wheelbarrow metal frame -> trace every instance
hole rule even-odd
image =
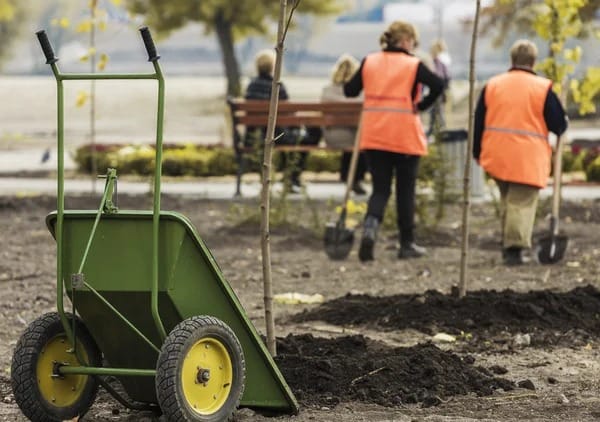
[[[131,74],[61,73],[56,62],[50,64],[57,83],[57,174],[57,222],[56,231],[57,253],[57,309],[69,340],[75,346],[73,330],[68,321],[64,307],[63,234],[64,215],[65,209],[64,200],[64,81],[83,80],[157,80],[158,84],[157,114],[156,135],[153,211],[153,237],[151,303],[151,313],[162,341],[166,338],[166,333],[158,311],[158,252],[161,178],[162,168],[162,152],[164,109],[164,78],[158,60],[152,60],[155,73]],[[105,375],[133,375],[155,375],[155,370],[142,371],[135,369],[111,368],[99,368],[79,367],[80,372],[76,372],[79,368],[72,367],[68,369],[62,367],[58,370],[62,373],[71,373]],[[81,273],[97,228],[97,224],[107,201],[112,202],[113,187],[116,182],[116,172],[112,168],[108,175],[106,184],[94,227],[91,232],[87,247],[82,259],[79,272]],[[133,331],[144,339],[158,351],[157,347],[121,315],[122,319],[129,324]],[[105,302],[110,305],[105,299],[84,281],[84,286],[92,291]],[[116,309],[111,306],[113,311],[120,315]]]
[[[74,314],[76,308],[75,299],[77,290],[88,292],[104,305],[135,334],[159,355],[160,349],[155,342],[159,340],[161,346],[167,336],[159,311],[159,229],[161,221],[160,204],[165,83],[156,52],[148,31],[144,28],[141,32],[154,69],[153,73],[132,74],[128,73],[103,74],[89,73],[62,73],[44,31],[38,32],[38,37],[57,83],[57,211],[48,216],[47,225],[56,239],[57,247],[56,275],[57,279],[57,310],[66,335],[79,362],[84,362],[76,346],[75,319],[70,323],[66,313],[63,297],[67,289],[65,285],[65,237],[64,146],[64,82],[82,80],[156,80],[158,84],[155,162],[152,219],[152,276],[150,292],[150,310],[158,338],[152,341],[85,279],[84,269],[102,216],[118,213],[112,196],[116,193],[117,178],[115,169],[108,169],[103,194],[90,231],[77,271],[71,274],[70,280],[71,300]],[[242,400],[241,405],[251,407],[264,407],[298,413],[298,403],[286,383],[235,295],[220,273],[218,266],[188,221],[183,216],[179,216],[187,230],[211,260],[211,268],[229,300],[235,315],[239,318],[253,356],[260,358],[279,390],[278,396],[255,394],[247,400]],[[76,374],[95,376],[109,393],[123,405],[138,410],[156,407],[151,403],[133,403],[129,401],[102,379],[101,376],[156,377],[156,369],[56,365],[56,375]],[[132,211],[129,215],[148,217],[148,211]],[[265,376],[259,363],[254,366],[260,378]],[[93,211],[86,212],[93,215]]]

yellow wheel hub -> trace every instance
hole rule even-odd
[[[228,351],[221,341],[214,338],[203,338],[195,343],[188,351],[184,358],[181,374],[181,379],[183,394],[189,406],[200,415],[209,415],[218,411],[225,403],[230,394],[233,377],[233,371],[231,359]]]
[[[57,364],[62,365],[78,366],[80,365],[65,334],[60,334],[49,340],[40,353],[36,369],[36,374],[39,390],[43,399],[53,406],[60,407],[67,407],[75,403],[82,393],[85,387],[88,375],[74,375],[54,376],[54,369]],[[81,355],[83,359],[87,359],[87,355],[79,342],[78,345],[78,351]]]

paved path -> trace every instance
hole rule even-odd
[[[235,191],[233,178],[229,180],[221,180],[217,181],[205,180],[179,182],[163,181],[161,189],[163,193],[177,195],[191,195],[195,197],[217,199],[232,199]],[[20,196],[45,194],[46,195],[56,195],[56,179],[42,178],[0,177],[0,195],[9,196],[16,195]],[[307,182],[305,195],[299,194],[289,195],[290,199],[302,199],[306,196],[315,200],[343,200],[344,186],[339,182]],[[571,186],[563,186],[563,198],[569,200],[600,199],[600,185],[575,185]],[[92,182],[88,179],[70,179],[65,181],[65,195],[88,193],[92,192]],[[148,182],[119,181],[118,188],[119,193],[136,194],[148,193],[150,186]],[[257,181],[242,184],[242,193],[245,198],[257,198],[260,193],[260,185]],[[541,196],[546,197],[552,195],[552,189],[549,187],[541,191]],[[280,183],[276,183],[273,188],[275,193],[280,192],[282,187]],[[102,181],[98,181],[96,185],[97,192],[101,192],[103,185]],[[491,196],[487,196],[473,199],[478,202],[488,200]],[[364,195],[355,197],[360,200],[366,200],[369,196]]]

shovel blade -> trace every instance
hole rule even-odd
[[[333,260],[343,260],[348,256],[352,248],[354,240],[354,231],[345,227],[343,224],[335,223],[329,223],[326,228],[324,239],[325,251],[329,258]]]
[[[568,242],[568,237],[564,235],[552,235],[540,239],[537,249],[537,260],[542,264],[553,264],[559,262],[563,258],[567,248]]]

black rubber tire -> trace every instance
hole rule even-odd
[[[54,312],[45,314],[32,322],[19,339],[14,351],[11,368],[11,383],[15,400],[24,415],[34,422],[49,422],[69,420],[85,414],[94,402],[98,391],[98,384],[94,376],[87,376],[80,394],[73,403],[67,406],[57,406],[44,398],[38,383],[37,365],[45,346],[59,335],[66,335],[58,313]],[[91,366],[101,366],[102,361],[101,354],[95,342],[80,319],[76,317],[76,336],[79,344],[83,347]],[[73,318],[71,314],[66,314],[69,321]],[[53,373],[49,372],[48,377]]]
[[[214,422],[230,420],[239,404],[245,387],[245,361],[241,346],[234,332],[222,321],[214,317],[206,316],[194,316],[183,321],[172,330],[164,342],[157,362],[156,391],[159,405],[166,419],[171,422],[190,421],[197,422]],[[225,348],[231,361],[232,373],[232,378],[230,391],[223,405],[212,414],[200,414],[194,411],[188,402],[183,392],[182,379],[182,368],[186,356],[193,346],[203,339],[217,339]]]

